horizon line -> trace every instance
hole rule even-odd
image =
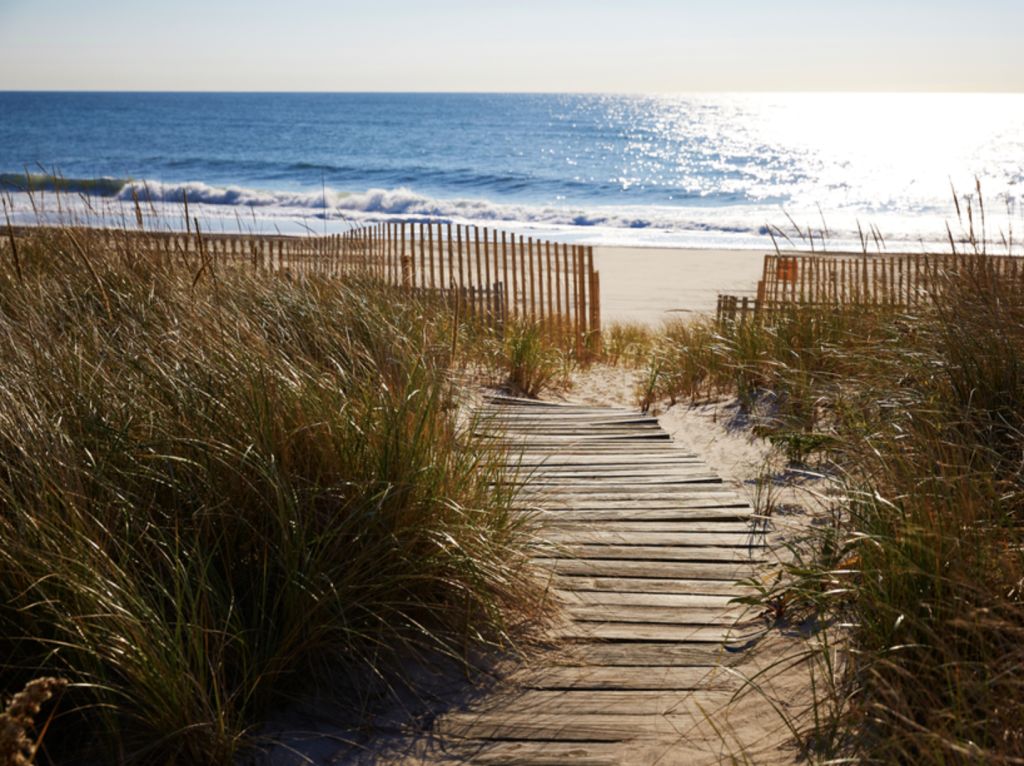
[[[1024,95],[1024,90],[973,89],[949,90],[927,89],[910,90],[892,89],[873,90],[853,89],[778,89],[724,90],[704,89],[669,91],[529,90],[378,90],[364,89],[342,90],[293,90],[229,89],[225,90],[209,89],[184,89],[162,88],[151,89],[131,88],[120,89],[114,88],[10,88],[0,87],[0,93],[65,93],[180,94],[241,95],[245,94],[280,95],[302,94],[311,95],[552,95],[575,96],[593,95],[649,97],[656,96],[733,95],[792,95],[796,94],[819,95]]]

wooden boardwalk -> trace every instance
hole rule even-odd
[[[728,487],[696,456],[675,444],[654,418],[630,411],[496,397],[482,406],[483,417],[523,451],[512,458],[520,468],[524,506],[538,509],[542,526],[535,556],[564,610],[552,637],[555,648],[516,672],[499,690],[435,721],[433,736],[441,745],[427,761],[459,760],[476,764],[614,764],[718,762],[690,738],[689,732],[708,729],[709,720],[740,685],[730,668],[741,661],[744,647],[764,630],[764,620],[747,618],[730,600],[742,592],[736,582],[767,554],[760,536],[753,532],[752,509],[738,492]]]

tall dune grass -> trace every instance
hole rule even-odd
[[[470,646],[503,644],[532,601],[523,552],[524,531],[495,445],[481,442],[459,408],[452,318],[445,310],[376,284],[311,278],[286,280],[222,266],[214,270],[183,260],[169,266],[133,249],[131,238],[112,248],[83,230],[41,229],[2,254],[0,284],[0,689],[14,692],[35,676],[58,675],[71,681],[46,741],[51,754],[129,763],[229,763],[247,744],[252,727],[280,706],[330,688],[356,695],[388,680],[398,658],[428,650],[458,655]]]
[[[791,458],[805,460],[813,453],[830,466],[837,490],[830,522],[813,530],[778,583],[766,587],[761,599],[783,618],[799,621],[811,616],[828,637],[813,654],[818,671],[817,713],[802,732],[808,753],[845,762],[937,764],[960,763],[1021,763],[1024,759],[1024,496],[1024,301],[1018,285],[992,279],[985,270],[968,268],[948,276],[931,305],[906,313],[795,307],[764,321],[718,325],[708,322],[670,331],[651,366],[662,396],[694,398],[709,391],[738,394],[766,435],[792,448]]]

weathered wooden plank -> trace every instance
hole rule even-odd
[[[663,624],[633,623],[573,622],[555,629],[555,636],[567,640],[581,640],[585,641],[604,640],[626,641],[706,643],[718,646],[725,645],[741,646],[760,637],[765,631],[732,631],[726,628],[717,626],[698,626]]]
[[[628,438],[635,436],[637,441],[644,441],[649,450],[658,445],[667,449],[672,447],[671,437],[661,429],[638,429],[626,427],[604,430],[581,427],[570,434],[547,434],[535,431],[514,432],[502,434],[501,438],[514,447],[518,445],[533,447],[553,444],[566,447],[577,445],[579,451],[585,451],[594,446],[600,446],[602,441],[610,441],[617,435]],[[495,437],[494,431],[484,431],[480,429],[480,436]]]
[[[760,539],[763,535],[762,525],[740,520],[721,519],[708,521],[701,520],[672,521],[659,519],[630,521],[603,520],[600,525],[591,524],[583,520],[576,521],[560,519],[558,513],[545,513],[541,515],[544,535],[574,534],[581,528],[590,529],[599,534],[629,533],[634,532],[650,533],[699,535],[704,533],[741,534]]]
[[[709,579],[645,577],[562,573],[555,575],[551,581],[553,586],[560,590],[571,589],[578,592],[592,591],[597,592],[647,593],[719,595],[727,596],[731,598],[750,593],[749,587],[740,585],[729,579],[719,580]]]
[[[611,463],[623,462],[632,464],[668,460],[703,460],[699,455],[683,448],[674,442],[639,445],[625,453],[621,451],[605,453],[602,449],[586,448],[575,450],[567,449],[557,453],[551,453],[538,451],[520,452],[509,452],[510,457],[545,465],[557,465],[562,463],[573,464],[588,460]]]
[[[630,452],[630,457],[640,454],[655,456],[660,455],[677,455],[686,452],[670,439],[662,439],[655,441],[645,441],[635,444],[635,448],[642,452],[636,453]],[[566,441],[555,445],[560,450],[571,455],[584,455],[592,453],[604,453],[612,456],[615,444],[603,444],[598,441],[575,445],[570,442]],[[546,445],[540,441],[530,442],[525,438],[520,438],[517,443],[509,443],[509,449],[529,446],[529,452],[541,457],[548,455],[554,446]],[[490,438],[500,438],[502,434],[483,434]]]
[[[622,446],[614,443],[604,444],[596,442],[586,445],[561,444],[545,445],[530,445],[529,454],[535,459],[544,460],[550,457],[566,454],[576,457],[587,455],[591,455],[595,457],[622,457],[623,451]],[[653,460],[663,457],[671,458],[679,453],[667,451],[673,444],[669,442],[662,442],[649,441],[631,443],[629,451],[630,458],[639,457]],[[518,454],[524,451],[525,444],[506,444],[511,454]],[[644,448],[645,452],[642,456],[633,451],[639,448]],[[666,449],[656,449],[662,446]]]
[[[686,694],[680,694],[677,690],[635,691],[605,690],[560,690],[556,691],[524,690],[503,694],[484,702],[480,707],[480,712],[531,713],[541,715],[552,714],[613,715],[617,714],[638,715],[667,715],[686,707]],[[724,702],[729,699],[730,692],[712,692],[717,700]]]
[[[723,587],[731,586],[736,581],[749,574],[750,568],[727,563],[700,561],[661,561],[598,559],[565,559],[540,557],[534,561],[557,574],[566,575],[584,575],[610,577],[645,577],[663,579],[707,580],[721,582]]]
[[[586,451],[575,452],[565,451],[552,455],[544,455],[530,452],[526,453],[510,453],[509,459],[541,466],[610,465],[656,465],[666,462],[700,463],[704,461],[698,455],[681,449],[675,444],[658,445],[656,450],[647,450],[643,458],[633,451],[608,455],[603,455]]]
[[[704,463],[691,461],[654,465],[645,464],[640,466],[626,464],[615,466],[594,464],[551,468],[540,466],[509,465],[505,468],[511,475],[532,480],[540,487],[549,482],[566,481],[600,481],[609,485],[634,483],[638,480],[647,479],[661,479],[679,476],[703,475],[711,477],[712,482],[719,483],[720,477]]]
[[[572,478],[591,477],[602,480],[644,477],[660,477],[674,473],[711,472],[706,464],[695,460],[689,460],[655,465],[647,463],[631,464],[626,463],[600,465],[592,463],[582,463],[572,466],[539,466],[535,468],[520,466],[518,472],[538,481],[545,481],[558,478]]]
[[[607,431],[638,432],[642,433],[663,431],[655,421],[624,419],[595,421],[581,420],[507,421],[488,419],[476,422],[477,428],[485,429],[490,433],[506,438],[513,436],[517,438],[530,439],[535,436],[541,437],[548,434],[564,432],[583,434],[601,434]]]
[[[750,514],[749,509],[739,505],[720,504],[712,501],[707,501],[680,508],[665,506],[646,511],[640,505],[629,508],[579,507],[556,510],[545,508],[542,502],[525,503],[521,501],[513,504],[514,509],[530,513],[540,527],[576,525],[590,520],[595,523],[605,521],[618,521],[634,523],[643,523],[649,521],[670,521],[680,523],[691,521],[734,523],[743,523],[753,518]]]
[[[449,739],[445,744],[443,759],[454,758],[468,764],[478,764],[482,766],[620,766],[622,762],[621,745],[614,743],[582,742],[520,741],[482,740],[476,739],[465,742],[453,741]]]
[[[497,405],[511,411],[518,407],[547,410],[548,411],[583,411],[592,412],[596,411],[623,412],[622,408],[598,407],[582,404],[545,401],[501,394],[490,394],[484,397],[484,402],[493,406]]]
[[[595,454],[599,457],[606,458],[617,458],[635,463],[642,455],[651,459],[678,458],[703,459],[700,455],[673,441],[669,440],[638,445],[627,453],[611,454],[602,454],[603,448],[599,445],[585,445],[575,449],[568,447],[558,455],[552,455],[545,451],[531,449],[522,453],[524,458],[541,462],[553,460],[557,457],[564,457],[569,460],[580,459]],[[489,438],[493,439],[501,439],[499,435],[492,434]]]
[[[674,500],[670,497],[644,498],[644,501],[632,499],[624,495],[599,498],[578,498],[565,495],[532,495],[528,498],[520,498],[519,503],[525,503],[529,499],[531,507],[536,507],[538,501],[551,501],[544,503],[544,511],[551,513],[574,511],[594,511],[621,515],[627,512],[636,512],[644,516],[651,513],[677,510],[681,512],[698,509],[705,512],[716,508],[735,518],[751,518],[751,509],[736,493],[726,490],[716,490],[714,486],[679,485],[678,489],[679,497]]]
[[[654,474],[645,474],[610,476],[591,473],[532,475],[524,472],[502,479],[505,483],[524,484],[527,493],[534,492],[545,493],[549,491],[564,493],[570,490],[592,488],[589,492],[596,493],[618,492],[631,490],[649,492],[666,485],[701,483],[715,485],[721,485],[721,479],[705,467],[696,466],[689,468],[670,469]]]
[[[594,417],[598,414],[605,414],[609,417],[654,417],[637,410],[622,408],[598,407],[589,407],[585,405],[568,405],[560,407],[528,407],[522,408],[484,404],[474,410],[479,413],[489,413],[499,417],[548,418],[571,417],[581,416],[586,417]]]
[[[627,426],[590,427],[586,426],[567,426],[561,427],[550,426],[545,428],[506,429],[501,438],[512,444],[530,445],[554,441],[571,443],[578,442],[585,444],[597,440],[620,436],[652,438],[655,443],[664,443],[666,447],[671,445],[670,438],[666,439],[667,434],[659,428]]]
[[[629,522],[672,521],[683,523],[691,521],[745,523],[752,518],[749,506],[740,502],[727,502],[732,493],[726,493],[726,497],[720,503],[717,497],[698,496],[690,503],[667,504],[661,507],[647,508],[640,504],[635,504],[631,507],[585,507],[558,509],[548,507],[538,511],[537,515],[540,525],[555,524],[595,523],[609,521]]]
[[[537,409],[533,408],[521,409],[505,407],[492,407],[484,406],[475,410],[475,414],[494,417],[496,419],[519,419],[540,421],[578,418],[586,420],[607,419],[631,419],[658,420],[654,416],[634,410],[607,408],[590,408],[576,409],[569,407],[557,409]]]
[[[502,403],[489,403],[485,399],[482,404],[475,409],[480,412],[491,412],[510,417],[556,417],[576,415],[580,414],[589,415],[596,413],[608,413],[614,416],[649,416],[639,410],[626,408],[598,406],[591,406],[582,404],[541,402],[538,407],[535,403],[525,407],[506,406]]]
[[[592,433],[588,435],[554,435],[539,437],[525,437],[519,440],[513,436],[508,439],[509,444],[513,447],[528,445],[531,449],[535,447],[545,447],[559,449],[572,446],[591,445],[618,444],[622,442],[669,442],[671,437],[665,432],[627,432],[617,433]],[[474,432],[473,435],[484,437],[494,435],[486,432]]]
[[[566,555],[578,559],[608,559],[622,561],[671,562],[745,562],[758,563],[767,560],[762,548],[738,548],[679,545],[626,545],[578,544],[565,549]]]
[[[556,495],[546,496],[541,495],[513,499],[513,507],[530,510],[533,517],[542,524],[551,523],[560,526],[614,521],[636,523],[659,521],[681,523],[689,522],[760,523],[764,518],[752,515],[749,506],[730,493],[717,493],[711,490],[691,492],[677,502],[664,501],[652,502],[649,507],[643,503],[626,498],[602,502],[574,503],[571,498]]]
[[[541,715],[528,713],[506,715],[498,713],[488,714],[463,713],[449,715],[440,721],[439,727],[442,734],[464,738],[512,740],[528,740],[572,742],[618,742],[675,735],[686,727],[693,725],[694,719],[690,712],[675,715],[597,714],[564,714],[550,713]]]
[[[541,536],[546,540],[563,545],[579,544],[632,545],[648,546],[661,545],[706,547],[717,546],[732,548],[751,549],[763,548],[763,535],[753,534],[747,530],[731,532],[718,532],[677,529],[673,531],[648,531],[634,530],[622,531],[588,528],[583,525],[564,530],[547,530]]]
[[[573,620],[579,622],[624,623],[640,623],[674,625],[715,626],[735,626],[742,620],[744,625],[751,621],[751,613],[748,608],[736,606],[729,608],[714,606],[707,608],[692,606],[627,605],[618,604],[601,604],[569,605],[565,607],[566,614]]]
[[[595,414],[591,416],[568,417],[550,416],[540,416],[533,418],[524,418],[478,415],[473,419],[476,423],[490,427],[493,431],[505,436],[512,431],[531,433],[541,432],[548,429],[571,428],[582,430],[592,429],[597,430],[605,427],[639,429],[661,429],[656,420],[645,416],[620,416]]]
[[[476,712],[449,714],[439,721],[436,728],[442,736],[466,739],[535,740],[571,742],[618,742],[634,739],[641,731],[637,728],[649,720],[650,716],[596,715],[584,715],[572,714],[565,716],[550,714],[542,716],[531,714],[481,714]]]
[[[638,424],[627,421],[600,424],[588,423],[548,423],[542,426],[529,424],[501,424],[501,436],[505,439],[524,440],[528,442],[535,440],[543,440],[551,436],[574,435],[585,436],[596,435],[603,436],[611,434],[661,434],[665,433],[659,426],[645,423]],[[489,432],[498,424],[484,423]]]
[[[734,501],[738,496],[723,485],[709,482],[693,482],[677,486],[668,491],[663,487],[652,487],[650,493],[639,490],[632,498],[628,492],[579,492],[571,494],[556,493],[550,490],[546,493],[542,492],[521,492],[516,496],[521,499],[535,500],[542,498],[552,501],[551,511],[560,508],[592,508],[596,509],[619,508],[673,508],[690,499],[727,498]]]
[[[484,397],[477,409],[486,410],[498,410],[511,414],[549,413],[554,414],[560,414],[578,412],[597,412],[604,411],[621,414],[628,413],[643,414],[638,410],[622,407],[616,407],[567,402],[558,402],[519,398],[518,401],[509,401],[508,398],[499,399]]]
[[[642,474],[658,474],[667,470],[701,468],[709,470],[705,462],[692,458],[656,460],[652,458],[639,462],[625,460],[621,457],[607,456],[596,456],[591,460],[580,459],[573,462],[565,461],[555,462],[557,456],[552,456],[552,462],[540,461],[533,463],[509,460],[504,463],[505,467],[539,478],[556,475],[576,475],[589,472],[612,476],[620,473],[629,475]]]
[[[561,664],[583,664],[607,666],[632,666],[636,667],[651,666],[732,666],[744,660],[744,653],[728,651],[724,645],[716,643],[676,641],[647,642],[643,641],[617,641],[595,640],[575,643],[566,648],[562,656],[554,658],[554,662]]]
[[[734,597],[726,594],[716,594],[648,593],[605,591],[582,591],[558,588],[556,594],[562,602],[571,605],[621,605],[629,607],[644,606],[683,608],[710,608],[721,611],[733,609],[736,605],[731,603]]]
[[[550,431],[569,430],[581,432],[598,431],[608,428],[616,430],[661,430],[657,420],[653,418],[643,417],[633,417],[613,418],[607,417],[595,418],[591,417],[563,418],[546,417],[525,419],[516,418],[487,417],[489,418],[478,418],[478,422],[500,432],[504,437],[513,432],[522,432],[528,435],[545,433]]]
[[[552,690],[641,690],[652,691],[665,690],[686,691],[704,689],[724,691],[737,688],[735,676],[716,667],[644,666],[565,666],[561,665],[542,668],[527,676],[517,680],[517,685],[529,689]]]

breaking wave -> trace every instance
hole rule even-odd
[[[501,203],[478,199],[441,199],[423,195],[405,187],[393,189],[371,189],[364,192],[341,192],[329,189],[313,192],[264,191],[236,186],[213,186],[200,182],[181,183],[141,182],[126,184],[116,197],[127,202],[136,194],[142,202],[180,203],[187,199],[190,204],[222,205],[272,209],[284,215],[306,215],[333,220],[349,218],[364,219],[395,217],[416,221],[461,221],[515,223],[530,223],[562,227],[610,227],[626,229],[675,229],[685,222],[687,228],[702,230],[720,230],[741,233],[765,233],[762,223],[748,225],[736,222],[726,225],[688,220],[684,214],[685,208],[669,207],[596,206],[588,208]]]
[[[181,221],[181,207],[186,201],[194,211],[229,228],[241,216],[267,221],[280,230],[319,228],[322,224],[338,231],[350,225],[398,218],[410,222],[440,221],[502,226],[506,228],[540,230],[592,243],[691,246],[769,247],[769,224],[785,221],[786,214],[778,204],[747,204],[716,207],[677,205],[596,205],[584,206],[493,202],[485,199],[458,198],[446,199],[427,196],[406,187],[347,192],[325,188],[315,191],[272,191],[233,185],[219,186],[197,181],[180,183],[110,178],[89,179],[39,175],[0,174],[0,188],[20,193],[46,191],[68,194],[64,204],[75,197],[99,199],[98,207],[134,205],[136,199],[172,227]],[[887,235],[895,241],[913,242],[943,230],[940,220],[930,215],[907,218],[888,220]],[[858,218],[850,213],[830,220],[838,242],[855,242]]]

